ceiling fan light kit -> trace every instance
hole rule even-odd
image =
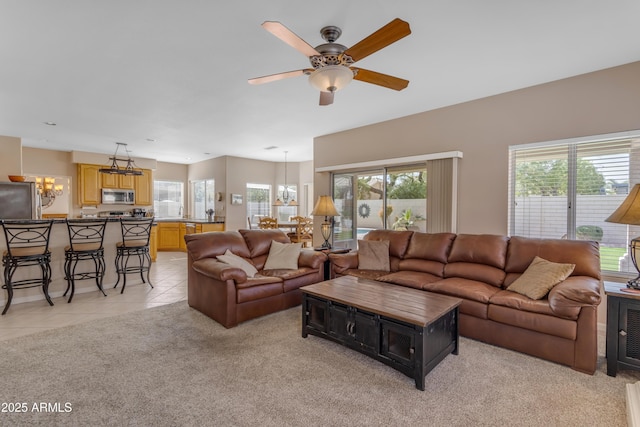
[[[350,67],[353,63],[397,41],[411,33],[409,23],[397,18],[349,48],[335,42],[342,33],[341,29],[335,26],[327,26],[322,28],[320,32],[323,39],[328,42],[314,48],[299,37],[279,22],[267,21],[262,24],[265,29],[306,56],[307,56],[313,69],[303,69],[249,79],[249,84],[261,84],[301,75],[308,75],[310,84],[320,92],[320,105],[329,105],[333,103],[334,92],[346,87],[353,79],[400,91],[407,87],[410,81],[368,70]]]
[[[309,83],[319,91],[332,92],[338,91],[348,85],[353,79],[354,73],[350,68],[340,65],[327,65],[314,71],[309,77]]]

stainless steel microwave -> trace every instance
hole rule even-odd
[[[135,194],[134,190],[110,189],[102,189],[102,204],[135,204]]]

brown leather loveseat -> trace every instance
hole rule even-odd
[[[591,374],[596,370],[597,350],[597,307],[600,302],[600,267],[598,242],[498,236],[442,233],[431,234],[407,231],[374,230],[364,236],[364,240],[389,241],[389,271],[358,269],[358,253],[330,254],[334,275],[353,275],[461,298],[459,329],[461,335],[570,366],[576,370]],[[543,299],[534,299],[506,289],[525,272],[536,256],[555,263],[576,264],[569,277],[553,287]]]
[[[233,231],[204,233],[185,235],[188,257],[188,304],[228,328],[233,327],[244,321],[301,304],[302,295],[300,287],[324,280],[324,263],[327,259],[325,254],[311,250],[302,250],[298,258],[298,269],[276,269],[264,270],[272,242],[291,243],[285,232],[278,230],[239,230]],[[244,270],[218,260],[217,256],[223,255],[228,250],[247,261],[259,271],[255,277],[248,277]]]

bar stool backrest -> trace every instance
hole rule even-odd
[[[17,257],[36,257],[44,255],[48,252],[49,240],[53,220],[19,220],[15,221],[3,220],[1,221],[4,232],[7,249],[7,255],[12,258]]]
[[[93,251],[102,249],[106,226],[108,219],[104,218],[105,219],[67,219],[66,221],[69,235],[70,247],[71,251],[77,252],[86,251]]]
[[[154,220],[153,216],[149,218],[121,218],[122,242],[122,246],[127,247],[141,247],[150,245],[149,244],[151,228]]]

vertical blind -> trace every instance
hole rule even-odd
[[[510,148],[509,189],[509,234],[531,237],[594,240],[599,242],[601,250],[601,266],[603,271],[627,273],[635,271],[628,259],[627,250],[629,239],[640,234],[640,228],[605,222],[606,218],[620,205],[633,185],[640,180],[640,138],[626,135],[620,138],[604,138],[597,140],[575,141]]]

